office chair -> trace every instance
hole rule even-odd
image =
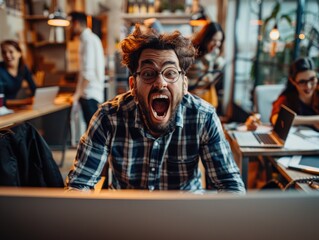
[[[269,123],[270,121],[270,117],[272,109],[272,104],[278,97],[285,87],[285,85],[283,84],[273,84],[269,85],[260,85],[256,86],[254,93],[254,97],[255,111],[261,114],[261,121],[264,123]]]

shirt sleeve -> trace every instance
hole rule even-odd
[[[104,168],[106,162],[108,157],[108,143],[109,139],[106,136],[110,136],[109,131],[104,127],[110,123],[106,115],[101,113],[101,108],[95,114],[92,119],[88,129],[85,134],[81,137],[80,142],[78,146],[77,153],[75,158],[73,167],[69,173],[67,178],[66,185],[69,189],[78,189],[85,190],[94,189],[95,184],[101,179],[101,173]]]
[[[92,40],[92,43],[87,40],[84,42],[81,55],[82,61],[81,71],[83,78],[90,82],[97,80],[101,79],[99,78],[101,77],[97,76],[96,70],[100,63],[96,63],[96,56],[94,56],[100,54],[98,53],[96,48],[98,43]],[[104,59],[100,59],[101,62]]]
[[[208,115],[205,126],[201,139],[202,143],[200,156],[205,169],[208,190],[210,188],[216,189],[219,191],[224,192],[245,193],[245,188],[244,184],[240,175],[239,169],[234,160],[230,146],[224,135],[222,127],[220,121],[215,113],[211,114],[213,115]]]
[[[36,85],[34,81],[31,73],[29,69],[25,66],[24,71],[24,78],[27,82],[32,93],[32,96],[34,96],[36,88]]]

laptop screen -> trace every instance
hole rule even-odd
[[[292,124],[296,113],[294,112],[286,106],[284,105],[282,105],[280,110],[273,130],[282,140],[286,140],[287,137]]]
[[[54,100],[57,95],[59,90],[59,86],[49,86],[51,87],[46,87],[38,88],[37,87],[36,92],[34,97],[33,108],[44,107],[42,106],[50,105],[54,103]]]

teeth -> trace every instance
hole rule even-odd
[[[167,99],[168,99],[168,96],[164,95],[156,95],[152,97],[152,100],[160,98]]]

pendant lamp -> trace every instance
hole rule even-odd
[[[52,26],[61,27],[65,27],[69,26],[70,22],[66,19],[66,15],[58,8],[56,8],[58,9],[49,15],[49,19],[47,23]]]

